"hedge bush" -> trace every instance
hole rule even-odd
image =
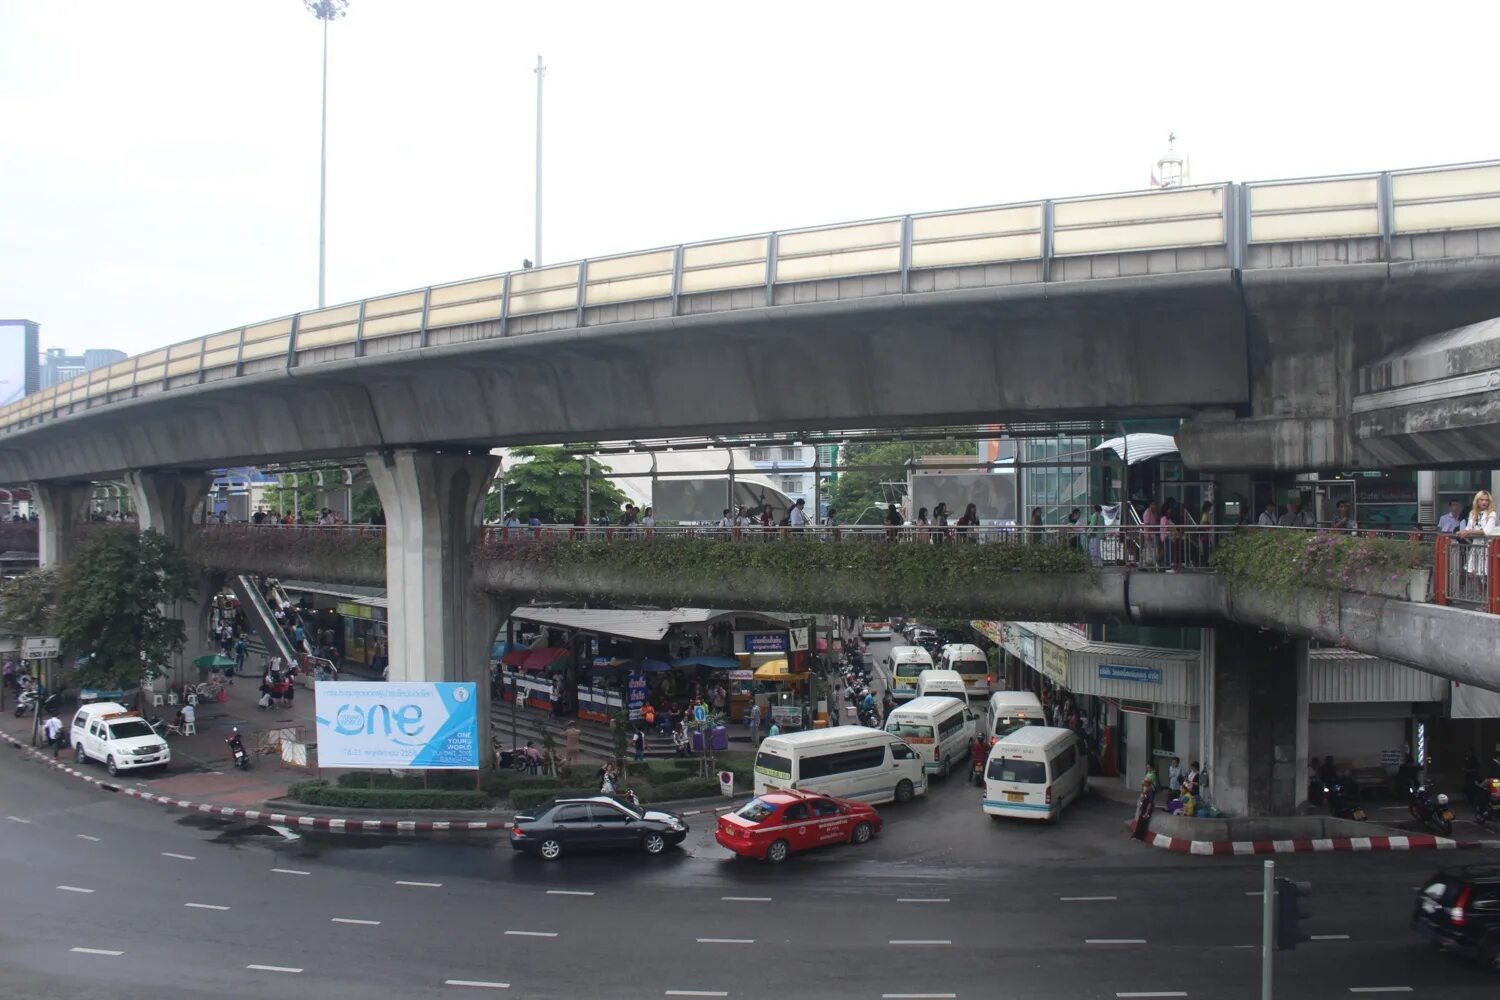
[[[352,809],[417,810],[476,810],[485,808],[487,804],[482,792],[473,790],[463,791],[455,790],[391,788],[364,789],[331,786],[321,781],[295,783],[288,791],[288,797],[303,804]]]
[[[424,788],[424,781],[421,775],[395,775],[385,772],[356,772],[343,773],[336,778],[336,787],[343,789],[384,789],[419,790]],[[447,790],[470,791],[474,790],[474,779],[471,772],[438,771],[429,773],[426,783],[428,790]]]
[[[684,780],[653,786],[651,790],[650,801],[659,802],[705,797],[719,794],[719,785],[717,779],[690,778]],[[641,795],[638,788],[636,794]]]
[[[1300,590],[1352,591],[1388,577],[1392,582],[1411,570],[1432,567],[1434,549],[1429,545],[1406,540],[1341,534],[1245,529],[1220,544],[1211,561],[1231,586],[1264,590],[1283,597],[1293,596]]]

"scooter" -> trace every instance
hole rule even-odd
[[[1417,786],[1413,791],[1408,806],[1411,815],[1418,821],[1429,825],[1446,835],[1452,834],[1454,815],[1449,806],[1449,797],[1444,793],[1433,793],[1425,784]]]
[[[14,716],[19,718],[36,711],[39,703],[42,707],[43,711],[50,712],[54,710],[59,702],[59,694],[48,695],[45,688],[32,688],[22,692],[19,696],[14,709]]]
[[[1332,785],[1324,785],[1323,790],[1323,796],[1331,814],[1337,818],[1361,821],[1366,821],[1368,817],[1364,809],[1348,797],[1345,793],[1343,785],[1337,783]]]
[[[242,770],[248,770],[250,765],[249,757],[236,728],[225,741],[228,745],[233,756],[235,766]]]

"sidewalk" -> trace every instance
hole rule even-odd
[[[256,752],[269,730],[295,728],[306,741],[312,742],[315,732],[313,691],[299,686],[291,708],[262,710],[257,707],[259,677],[238,677],[227,687],[228,701],[197,706],[195,735],[168,737],[173,758],[165,774],[153,769],[122,773],[112,782],[122,787],[143,789],[173,799],[205,800],[228,806],[253,806],[284,795],[289,784],[316,776],[316,752],[309,747],[307,769],[283,765],[278,757]],[[0,730],[29,747],[33,723],[30,716],[18,720],[9,708],[0,717]],[[254,755],[249,771],[233,769],[225,739],[238,726],[244,745]],[[169,723],[175,717],[177,706],[147,704],[140,709],[145,718],[157,716]],[[111,781],[103,765],[92,761],[85,766],[85,772]],[[71,707],[57,714],[66,729],[76,708]],[[75,765],[73,750],[64,747],[58,758]]]

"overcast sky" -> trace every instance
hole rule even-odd
[[[328,302],[512,269],[532,253],[535,57],[546,56],[545,261],[552,262],[742,233],[936,209],[1144,187],[1170,130],[1179,133],[1196,182],[1265,179],[1454,162],[1499,157],[1494,66],[1500,3],[1043,4],[845,3],[506,3],[475,0],[356,0],[330,33]],[[40,321],[43,346],[116,347],[132,352],[316,305],[320,28],[299,0],[0,0],[0,316]]]

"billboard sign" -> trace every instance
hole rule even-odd
[[[784,653],[788,651],[788,636],[786,632],[739,632],[735,634],[741,643],[741,649],[745,652],[758,653],[771,652]]]
[[[315,684],[315,708],[319,765],[325,767],[361,768],[478,769],[480,745],[476,707],[478,686],[474,683],[398,683],[322,681]]]
[[[21,400],[26,393],[28,346],[28,324],[20,322],[0,321],[0,407]]]

